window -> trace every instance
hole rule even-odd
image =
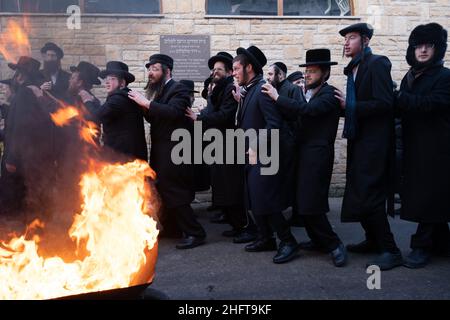
[[[0,0],[0,12],[23,13],[66,13],[67,8],[71,5],[79,5],[82,12],[94,14],[96,13],[103,14],[160,14],[160,0],[122,0],[118,1],[104,0]]]
[[[254,0],[207,0],[207,14],[212,15],[248,15],[271,16],[345,16],[352,15],[353,9],[351,0],[270,0],[265,2]]]

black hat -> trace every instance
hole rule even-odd
[[[282,62],[275,62],[274,65],[275,65],[286,74],[287,72],[287,66]]]
[[[192,93],[199,93],[199,91],[194,90],[195,85],[194,82],[195,81],[189,80],[180,80],[179,82],[186,86],[186,87],[190,89],[188,90]]]
[[[64,53],[63,50],[54,43],[53,42],[49,42],[44,45],[45,46],[41,49],[41,53],[43,54],[50,50],[55,51],[57,55],[59,60],[63,58],[64,57]]]
[[[21,56],[16,64],[12,63],[8,63],[8,66],[13,70],[19,70],[33,76],[39,73],[39,71],[41,63],[35,59],[27,56]]]
[[[298,66],[303,67],[314,65],[326,65],[330,66],[339,64],[336,62],[331,62],[331,57],[330,50],[328,49],[311,49],[313,50],[308,50],[306,53],[306,63]]]
[[[289,81],[292,82],[296,81],[300,79],[304,79],[304,76],[302,72],[300,71],[296,71],[292,73],[287,77],[288,82]]]
[[[109,75],[115,75],[125,79],[128,84],[134,82],[135,80],[135,76],[129,72],[129,70],[128,65],[122,62],[116,61],[109,61],[106,66],[106,70],[104,70],[99,73],[99,77],[103,79],[104,79]]]
[[[100,69],[93,65],[93,64],[83,61],[82,61],[77,65],[79,66],[71,66],[70,69],[71,72],[79,72],[83,80],[87,81],[90,84],[97,85],[101,84],[101,81],[97,78],[99,77]]]
[[[0,83],[6,85],[11,86],[13,82],[13,79],[6,79],[4,80],[0,80]]]
[[[233,59],[232,55],[226,52],[220,52],[216,55],[212,57],[208,60],[208,66],[211,71],[214,67],[214,64],[219,61],[224,63],[231,71],[232,67]]]
[[[170,70],[173,70],[174,61],[173,60],[170,56],[163,54],[155,54],[151,56],[150,55],[149,62],[145,65],[147,69],[148,67],[152,65],[158,63],[166,65]]]
[[[212,77],[208,77],[204,82],[204,88],[201,93],[202,96],[206,101],[208,97],[208,88],[212,80]]]
[[[267,64],[267,59],[263,52],[258,48],[255,46],[250,46],[248,49],[240,48],[237,49],[237,55],[242,54],[246,56],[247,56],[250,61],[250,62],[254,67],[256,73],[262,74],[263,72],[262,68]]]
[[[362,35],[366,36],[370,39],[372,38],[374,31],[374,29],[370,24],[366,23],[358,23],[351,25],[339,31],[342,37],[351,32],[357,32],[361,34]]]
[[[445,55],[447,48],[447,32],[440,24],[434,23],[430,23],[425,25],[420,25],[413,29],[409,38],[409,46],[407,50],[407,55],[406,57],[408,64],[412,66],[417,63],[415,57],[415,46],[422,44],[435,44],[435,53],[433,59],[435,61],[439,61],[443,59]]]

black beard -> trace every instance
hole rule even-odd
[[[50,76],[54,74],[58,71],[59,67],[59,62],[57,61],[44,61],[43,68],[46,75]]]
[[[224,79],[228,77],[226,76],[222,77],[218,77],[220,78],[213,77],[212,79],[212,83],[216,84],[223,80]]]
[[[280,85],[282,81],[281,82],[280,77],[277,73],[275,76],[274,74],[274,78],[272,82],[271,80],[270,83],[274,88],[278,88]]]
[[[156,83],[151,83],[151,81],[149,80],[145,88],[146,92],[146,95],[148,99],[156,99],[160,97],[164,88],[166,81],[166,77],[164,76]]]

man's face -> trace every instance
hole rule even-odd
[[[241,61],[237,61],[233,63],[233,76],[238,84],[240,86],[244,86],[246,83],[247,85],[247,75],[246,71],[244,67],[240,62]]]
[[[119,79],[117,76],[113,75],[109,75],[106,77],[105,86],[106,90],[108,94],[109,94],[116,90],[120,88],[124,85],[124,80]]]
[[[416,60],[420,63],[426,63],[433,59],[435,52],[435,48],[434,44],[421,44],[415,46],[415,54]]]
[[[226,68],[224,63],[219,61],[214,64],[214,68],[212,70],[213,81],[216,83],[220,80],[225,78],[229,76],[230,74],[230,73],[226,71]]]
[[[315,66],[314,65],[310,66],[307,66],[305,71],[306,87],[306,88],[311,89],[313,89],[320,85],[322,81],[323,73],[319,66]]]
[[[155,63],[157,64],[150,65],[148,69],[148,79],[150,84],[155,84],[161,82],[164,76],[162,68],[162,65],[159,63]]]
[[[268,70],[267,77],[267,82],[271,84],[272,86],[277,87],[284,79],[283,75],[279,73],[277,75],[277,73],[274,66],[270,66]]]
[[[56,52],[52,50],[47,50],[46,52],[42,54],[43,60],[45,62],[58,61],[58,57]]]
[[[6,101],[10,101],[12,94],[11,87],[9,85],[5,84],[0,84],[0,89],[4,92]]]
[[[76,72],[73,72],[70,79],[69,80],[69,89],[68,87],[69,93],[76,95],[81,90],[82,86],[82,81],[79,76],[80,75],[78,71],[74,71]]]
[[[347,58],[351,57],[355,57],[357,55],[362,51],[361,44],[362,39],[360,34],[356,32],[351,32],[345,35],[344,50],[344,54]]]
[[[299,86],[302,90],[303,92],[305,88],[305,80],[306,79],[302,78],[300,79],[299,79],[293,82],[294,85]]]

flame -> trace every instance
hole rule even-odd
[[[6,61],[13,62],[17,62],[20,56],[31,56],[31,47],[29,39],[27,34],[28,26],[28,22],[26,18],[24,20],[24,28],[21,27],[17,21],[13,20],[9,20],[5,29],[0,35],[0,53],[2,54]]]
[[[55,113],[51,114],[52,121],[58,126],[61,127],[66,125],[73,119],[80,115],[79,111],[74,107],[65,107],[57,110]]]
[[[152,196],[145,181],[147,177],[152,177],[156,175],[146,162],[137,160],[126,164],[94,163],[94,167],[82,177],[81,185],[83,198],[82,212],[74,217],[73,223],[68,233],[72,240],[77,241],[77,248],[88,252],[84,258],[68,263],[59,257],[43,257],[38,254],[39,237],[35,236],[32,240],[27,240],[24,234],[0,245],[0,299],[46,299],[126,287],[130,286],[148,261],[146,253],[156,247],[158,231],[154,220],[147,213],[151,210],[147,206],[148,200]],[[44,227],[38,220],[29,227]],[[146,276],[144,284],[150,281],[154,274]]]
[[[81,128],[80,133],[80,137],[85,141],[94,146],[96,146],[97,145],[95,139],[99,134],[100,132],[97,125],[95,123],[88,121],[86,121],[84,126]]]

